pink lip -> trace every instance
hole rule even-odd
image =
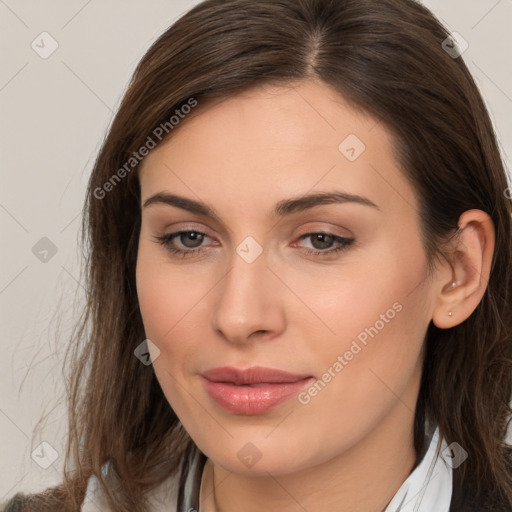
[[[238,414],[254,415],[267,412],[298,393],[303,388],[310,384],[315,379],[310,375],[304,375],[294,374],[276,369],[259,367],[254,367],[243,370],[231,367],[223,367],[208,370],[202,373],[206,389],[212,399],[219,405],[230,412]]]

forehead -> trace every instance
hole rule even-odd
[[[171,137],[151,152],[143,161],[139,170],[143,197],[166,189],[192,193],[200,197],[208,197],[215,192],[222,193],[222,198],[258,205],[268,199],[300,194],[313,190],[328,190],[333,187],[340,188],[350,193],[372,195],[393,206],[400,197],[411,205],[414,201],[413,191],[398,167],[393,155],[392,137],[384,125],[360,109],[356,109],[327,84],[306,81],[294,85],[276,86],[260,86],[230,98],[202,107],[199,103],[194,114],[186,118]]]

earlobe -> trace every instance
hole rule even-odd
[[[480,210],[468,210],[461,215],[459,219],[456,245],[448,256],[452,273],[451,279],[447,282],[445,273],[443,276],[444,282],[439,282],[440,286],[432,319],[433,323],[439,328],[446,329],[459,324],[468,318],[479,304],[486,290],[492,263],[495,241],[494,225],[488,214]]]

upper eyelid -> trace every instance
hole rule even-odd
[[[301,222],[302,225],[312,224],[316,227],[309,227],[304,232],[297,236],[302,236],[302,234],[319,233],[326,233],[342,237],[348,237],[353,236],[352,232],[348,228],[337,225],[328,220],[311,220],[307,222]],[[219,229],[215,227],[211,228],[200,221],[177,221],[170,225],[166,223],[166,224],[162,231],[172,229],[172,231],[168,231],[168,234],[186,231],[194,231],[206,234],[209,231],[214,231],[218,233]],[[222,231],[233,233],[232,229],[222,226],[220,230],[221,236],[223,235]],[[176,224],[185,224],[185,226],[177,228],[173,226]],[[339,229],[343,229],[347,235],[338,233]],[[293,230],[295,233],[298,230],[302,231],[302,227]],[[197,227],[193,224],[200,224],[200,227]],[[324,227],[327,225],[332,226],[333,227]],[[320,225],[317,228],[316,225]]]
[[[177,216],[168,216],[168,213],[161,217],[158,213],[154,218],[152,212],[148,210],[147,213],[143,212],[142,218],[147,218],[148,226],[155,229],[168,234],[180,231],[195,231],[205,233],[207,229],[209,232],[224,233],[232,234],[232,229],[219,220],[215,217],[211,217],[197,212],[188,212],[184,209],[176,208],[179,213]],[[182,214],[192,213],[187,219],[183,219]],[[195,225],[199,225],[196,229]],[[181,227],[176,227],[177,224]],[[173,208],[172,206],[169,210]]]
[[[354,235],[352,233],[347,227],[335,226],[332,222],[316,220],[303,223],[304,225],[313,224],[315,225],[303,230],[303,226],[292,231],[301,231],[301,233],[293,236],[300,237],[309,234],[320,233],[324,233],[343,238],[348,238]],[[196,232],[204,234],[211,237],[207,232],[218,231],[217,229],[206,226],[201,222],[187,221],[176,222],[163,228],[162,231],[167,231],[167,234],[173,234],[183,232]],[[184,227],[174,227],[174,224],[184,224]],[[347,234],[340,234],[339,231],[342,228]],[[193,224],[201,224],[198,228]],[[231,228],[226,230],[231,233]],[[328,225],[331,227],[324,227]]]
[[[209,239],[214,240],[214,238],[203,231],[199,230],[191,229],[182,229],[184,230],[172,231],[168,233],[163,233],[162,237],[163,236],[173,240],[178,239],[181,234],[185,234],[191,232],[200,234]]]
[[[192,222],[176,222],[171,225],[167,224],[159,230],[155,225],[155,230],[161,234],[166,235],[171,235],[181,233],[194,232],[203,234],[212,237],[209,233],[216,231],[202,225],[199,227],[190,224],[195,224]],[[177,227],[173,224],[184,224],[184,226]]]

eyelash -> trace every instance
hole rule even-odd
[[[335,235],[331,233],[319,231],[320,232],[311,232],[300,236],[299,241],[314,235],[325,235],[333,237],[333,241],[339,245],[336,247],[324,250],[312,249],[305,248],[307,255],[324,257],[331,256],[342,252],[348,249],[355,241],[354,239],[346,238]],[[197,248],[184,250],[178,248],[172,244],[173,239],[183,234],[193,233],[210,238],[206,234],[199,231],[191,230],[185,230],[172,233],[161,235],[155,237],[156,241],[166,248],[173,255],[184,258],[202,252],[204,248],[201,246]]]

